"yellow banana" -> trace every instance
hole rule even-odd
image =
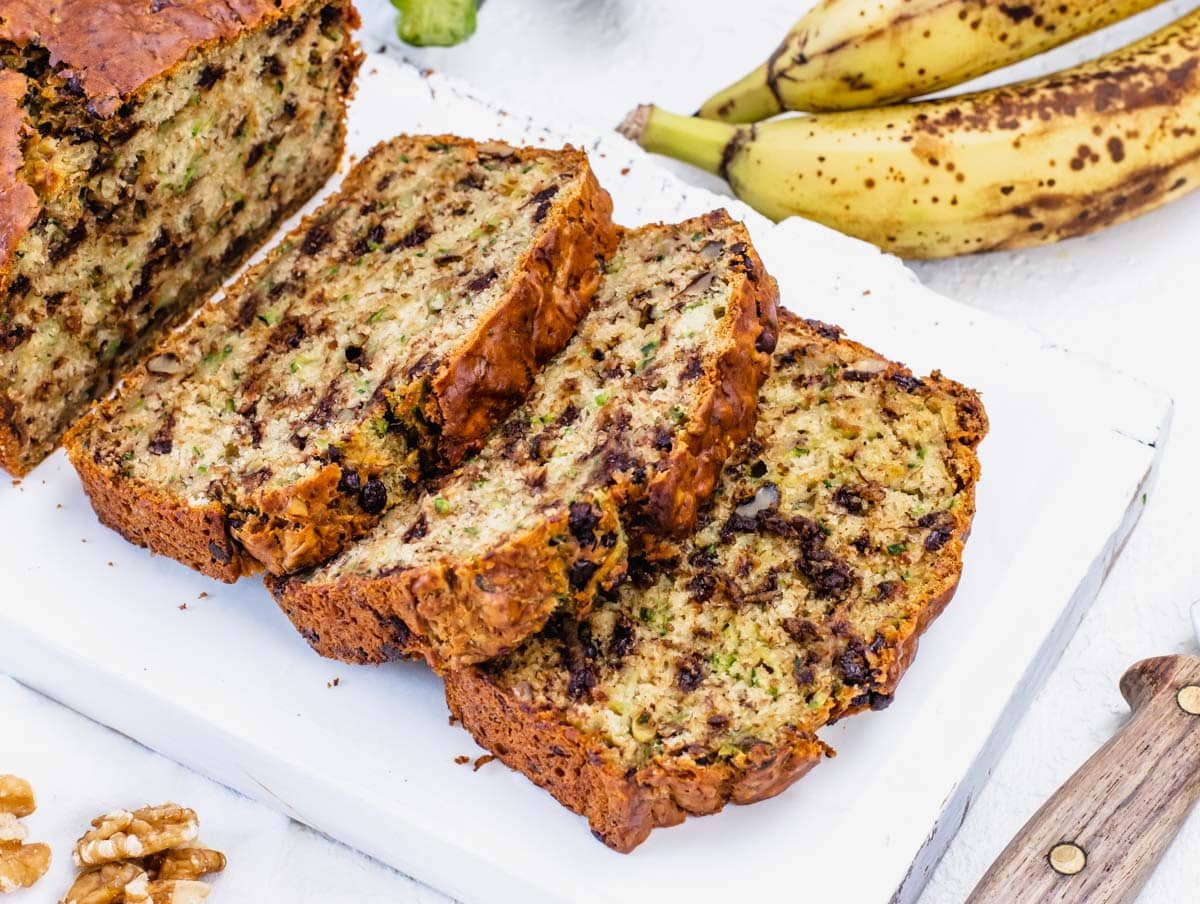
[[[931,93],[1030,57],[1149,8],[1163,0],[823,0],[797,23],[765,64],[703,104],[699,117],[740,123],[761,121],[784,110],[816,112],[878,106]]]
[[[622,124],[622,131],[651,151],[685,160],[726,177],[737,196],[774,220],[800,214],[904,256],[926,258],[1042,244],[1088,233],[1137,216],[1188,192],[1200,182],[1200,13],[1199,9],[1157,33],[1101,59],[1036,80],[955,98],[874,109],[784,118],[748,127],[674,115],[653,107],[640,107]]]

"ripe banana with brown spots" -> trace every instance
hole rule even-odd
[[[795,25],[779,47],[762,66],[704,103],[698,115],[705,118],[741,123],[760,121],[785,110],[812,112],[873,107],[928,94],[1033,56],[1149,8],[1162,0],[823,0]]]
[[[906,257],[928,258],[1044,244],[1092,232],[1142,214],[1190,191],[1200,180],[1200,13],[1199,9],[1149,37],[1095,61],[1042,78],[954,98],[874,109],[783,118],[749,127],[675,115],[653,107],[640,107],[620,129],[650,151],[678,158],[725,176],[737,196],[775,220],[799,214]]]

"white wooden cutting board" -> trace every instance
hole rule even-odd
[[[775,227],[737,205],[791,309],[845,326],[853,336],[923,372],[935,367],[981,391],[991,419],[975,526],[959,596],[932,630],[890,710],[839,724],[824,736],[841,752],[780,798],[658,832],[631,856],[616,855],[592,839],[584,822],[496,762],[475,773],[454,757],[481,754],[462,730],[449,725],[438,681],[417,664],[353,669],[311,654],[256,580],[227,588],[129,546],[98,524],[61,454],[21,483],[0,487],[0,667],[31,686],[213,777],[463,900],[477,902],[688,900],[692,902],[810,898],[851,903],[914,900],[1027,702],[1076,625],[1143,505],[1171,410],[1167,397],[1073,357],[1043,339],[925,291],[897,261],[823,228],[797,220]],[[450,132],[528,142],[562,143],[562,137],[486,105],[451,83],[371,56],[353,109],[351,150],[360,156],[373,142],[401,131]],[[721,202],[674,179],[617,136],[572,136],[588,149],[623,223],[682,218]]]

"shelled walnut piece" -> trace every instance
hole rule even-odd
[[[192,879],[151,879],[149,874],[134,862],[107,863],[81,873],[61,904],[196,904],[207,899],[210,889],[206,883]]]
[[[0,895],[33,886],[50,869],[51,851],[47,845],[39,843],[26,844],[27,828],[17,820],[33,813],[36,808],[36,802],[32,788],[26,780],[10,775],[0,775]]]
[[[145,807],[135,811],[117,810],[99,816],[92,821],[92,829],[79,839],[74,850],[75,865],[83,867],[143,857],[195,842],[199,832],[198,817],[193,810],[173,804],[165,804],[157,807]]]
[[[77,842],[74,853],[75,863],[84,868],[60,904],[196,904],[207,899],[210,888],[200,877],[225,869],[226,859],[222,853],[198,846],[199,821],[194,811],[174,803],[132,811],[118,810],[103,814],[92,821],[92,828]]]

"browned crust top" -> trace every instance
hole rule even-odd
[[[23,165],[22,145],[29,123],[21,102],[29,85],[25,77],[11,70],[0,70],[0,291],[6,286],[6,264],[11,258],[20,239],[25,235],[39,212],[39,203],[35,192],[23,179],[21,173]]]
[[[456,467],[527,394],[538,371],[570,341],[580,320],[588,311],[602,278],[601,260],[611,256],[619,240],[612,219],[612,201],[608,192],[599,185],[585,153],[569,145],[559,151],[567,165],[576,167],[584,176],[582,189],[569,203],[555,211],[554,219],[537,244],[526,250],[514,266],[514,280],[505,297],[473,330],[430,382],[439,432],[439,454],[444,468]],[[540,156],[540,149],[514,149],[519,158]],[[464,142],[461,138],[440,135],[436,140]]]
[[[147,82],[171,70],[195,50],[214,41],[227,41],[267,20],[281,17],[304,0],[105,0],[0,0],[0,38],[21,46],[36,45],[48,50],[52,66],[61,69],[64,76],[77,79],[96,115],[107,118],[115,113],[123,100],[139,91]]]
[[[641,507],[646,529],[653,535],[680,538],[693,532],[701,507],[711,498],[726,460],[737,446],[752,433],[757,422],[759,393],[769,373],[778,335],[779,293],[777,282],[768,274],[743,225],[722,209],[705,214],[704,218],[714,229],[731,228],[738,240],[733,244],[741,258],[735,269],[739,278],[728,304],[727,333],[733,341],[718,357],[707,373],[708,389],[698,393],[697,401],[688,418],[689,427],[664,468],[651,481]]]
[[[105,120],[117,113],[123,101],[138,95],[149,82],[172,71],[188,57],[214,43],[230,41],[246,31],[287,16],[293,8],[316,0],[0,0],[0,41],[45,48],[59,75],[80,85],[92,113]],[[23,162],[23,133],[28,124],[22,105],[29,81],[11,70],[0,70],[0,291],[6,286],[12,255],[40,212],[40,199],[20,175]],[[345,11],[344,27],[354,28],[361,24],[356,9],[350,0],[330,0]],[[16,441],[0,427],[0,450],[5,460],[13,460],[7,446]]]

